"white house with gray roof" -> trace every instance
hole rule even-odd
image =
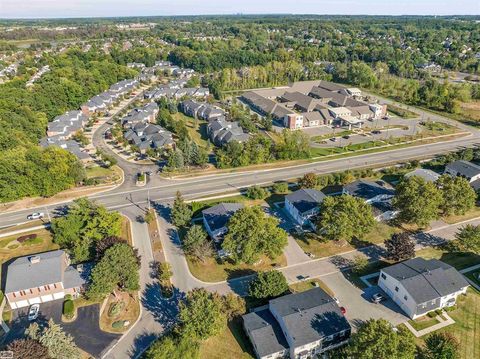
[[[258,308],[242,317],[244,329],[253,345],[257,358],[262,359],[284,358],[301,359],[314,358],[327,351],[347,343],[351,333],[351,327],[333,298],[320,288],[319,287],[300,293],[286,295],[269,301],[268,306]]]
[[[295,221],[298,225],[309,225],[314,228],[311,218],[318,214],[320,210],[320,205],[326,196],[323,192],[313,189],[300,189],[286,196],[284,202],[285,209],[288,213]]]
[[[440,178],[439,174],[433,171],[428,169],[418,168],[406,174],[405,173],[405,178],[409,178],[415,176],[415,177],[419,177],[423,179],[427,182],[435,182]]]
[[[381,270],[378,284],[381,289],[385,291],[388,296],[392,298],[409,317],[414,319],[424,315],[429,312],[447,307],[453,306],[456,302],[457,297],[461,294],[465,294],[469,285],[466,279],[453,267],[445,263],[435,259],[428,260],[418,257],[385,268]]]
[[[445,166],[445,173],[455,177],[455,176],[459,176],[464,178],[468,180],[471,186],[475,189],[480,189],[480,166],[468,161],[461,160],[457,160]]]
[[[237,203],[221,203],[211,207],[202,211],[203,223],[208,233],[212,239],[216,241],[220,241],[226,233],[227,233],[228,229],[227,225],[230,218],[239,210],[244,207],[243,204]]]
[[[85,282],[77,269],[70,265],[70,260],[68,254],[62,250],[58,250],[21,257],[16,259],[7,266],[6,278],[4,292],[10,306],[13,309],[24,307],[37,303],[41,303],[64,298],[68,293],[74,297],[78,296]]]

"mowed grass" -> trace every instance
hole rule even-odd
[[[328,287],[325,283],[318,279],[310,279],[312,280],[303,281],[299,282],[289,285],[290,290],[294,293],[298,293],[306,291],[316,287],[320,287],[322,289],[331,296],[333,297],[334,295],[333,291]]]
[[[184,121],[188,130],[188,132],[192,140],[196,142],[200,147],[206,148],[208,143],[207,126],[207,122],[202,120],[195,119],[187,116],[179,112],[171,116],[178,121]]]
[[[464,269],[480,263],[480,256],[473,253],[467,252],[450,252],[441,248],[437,247],[431,247],[423,249],[416,252],[416,257],[422,257],[426,259],[437,259],[449,264],[454,267],[458,270]]]
[[[19,257],[31,254],[54,250],[60,247],[53,242],[51,233],[48,229],[35,230],[37,231],[28,232],[0,239],[0,261],[3,263],[13,258]],[[37,234],[37,238],[20,243],[16,240],[18,237],[27,235],[30,234]]]
[[[190,256],[186,256],[189,269],[192,275],[198,279],[205,282],[217,282],[254,274],[260,271],[265,271],[275,269],[286,266],[286,259],[283,254],[274,260],[272,260],[265,256],[262,256],[258,262],[252,265],[244,264],[235,264],[228,260],[220,261],[215,258],[206,258],[204,262]]]
[[[453,334],[458,340],[460,344],[460,358],[467,359],[480,358],[480,293],[474,289],[469,289],[466,296],[461,295],[457,299],[457,309],[454,310],[448,313],[456,323],[440,330],[442,332],[448,332]]]
[[[415,330],[419,331],[430,327],[439,323],[437,319],[435,318],[431,318],[427,316],[423,316],[414,320],[409,320],[409,322],[408,322]]]
[[[228,323],[228,327],[220,334],[210,338],[203,342],[200,348],[200,359],[247,359],[254,358],[253,349],[243,329],[241,318],[237,318]]]
[[[319,236],[315,234],[307,234],[303,236],[295,238],[300,247],[306,252],[314,254],[318,258],[331,256],[352,250],[375,244],[379,244],[390,238],[393,233],[397,233],[401,231],[399,228],[390,226],[380,221],[371,232],[366,235],[363,240],[354,240],[349,243],[342,241],[341,242],[324,240]]]

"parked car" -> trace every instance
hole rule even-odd
[[[330,141],[335,142],[337,141],[337,138],[336,137],[332,137],[331,139],[330,137]]]
[[[44,213],[40,212],[35,212],[27,216],[27,219],[30,220],[42,219],[44,217]]]
[[[382,132],[379,130],[374,130],[373,129],[372,134],[379,134]]]
[[[341,304],[340,303],[338,299],[339,298],[334,297],[333,298],[337,305]]]
[[[153,172],[152,171],[148,171],[144,173],[148,176],[152,176],[153,174]]]
[[[351,137],[349,135],[348,135],[341,136],[345,139],[349,139]]]
[[[38,304],[32,304],[30,308],[28,314],[28,320],[30,321],[34,321],[38,317],[40,305]]]
[[[342,306],[340,308],[342,314],[345,315],[346,313],[346,308]]]
[[[387,300],[387,298],[381,293],[376,293],[374,294],[373,294],[371,299],[373,303],[377,304],[383,301]]]

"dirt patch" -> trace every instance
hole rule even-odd
[[[115,297],[113,294],[108,297],[105,309],[100,317],[100,328],[104,331],[114,333],[123,333],[134,324],[138,317],[140,312],[140,306],[137,294],[122,292],[118,292]]]

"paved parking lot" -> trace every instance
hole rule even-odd
[[[347,311],[346,316],[350,323],[355,327],[360,323],[371,318],[378,319],[382,318],[387,320],[395,326],[407,321],[409,319],[394,302],[390,299],[379,304],[375,304],[370,301],[371,295],[381,290],[375,286],[364,289],[357,288],[351,282],[347,280],[342,272],[338,272],[324,276],[320,278],[335,294],[340,301],[340,305],[345,307]]]
[[[61,325],[65,332],[73,336],[74,340],[78,347],[90,354],[96,358],[100,358],[102,352],[121,336],[119,335],[105,332],[100,329],[99,324],[99,304],[78,308],[78,318],[72,323],[63,323],[61,320],[63,300],[54,301],[40,304],[40,311],[37,320],[38,324],[44,324],[51,318],[57,323]],[[7,338],[8,342],[24,336],[25,329],[32,323],[27,320],[28,306],[14,311],[12,320],[11,331]]]

